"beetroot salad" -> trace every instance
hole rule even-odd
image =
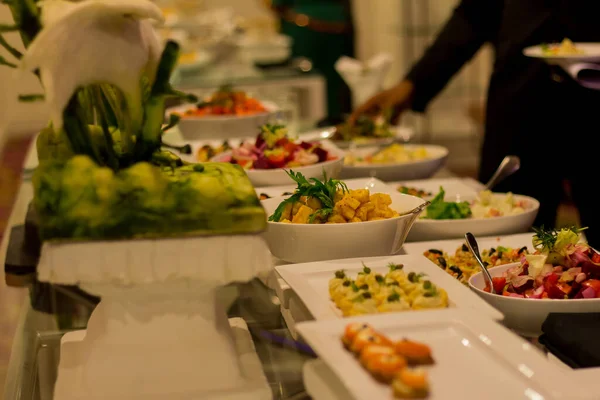
[[[502,277],[494,277],[492,283],[497,294],[511,297],[537,299],[581,299],[600,298],[600,254],[585,243],[580,242],[579,232],[583,229],[567,228],[547,231],[542,228],[536,230],[533,240],[533,245],[536,250],[534,254],[524,255],[521,259],[520,264],[505,271]],[[489,292],[490,288],[486,285],[485,291]]]
[[[258,170],[270,169],[299,167],[306,166],[339,158],[327,150],[318,142],[296,142],[288,137],[287,128],[282,125],[277,125],[267,124],[261,127],[261,131],[257,136],[254,142],[248,141],[244,142],[238,148],[233,148],[229,155],[220,159],[220,161],[238,164],[245,169],[260,169]]]

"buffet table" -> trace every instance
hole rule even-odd
[[[315,359],[310,350],[299,345],[295,324],[310,318],[310,314],[300,300],[274,270],[270,275],[242,284],[230,285],[222,289],[223,295],[235,299],[228,313],[229,318],[241,318],[248,327],[274,399],[299,399],[310,398],[304,385],[307,380],[311,378],[313,387],[320,385],[319,378],[331,372],[323,368],[323,364]],[[4,399],[25,400],[51,400],[57,373],[61,339],[68,332],[85,327],[95,303],[85,298],[62,295],[57,305],[57,293],[51,291],[45,296],[36,295],[35,301],[25,300],[22,306],[19,324],[14,339],[4,394]],[[9,222],[8,233],[13,226],[22,224],[26,216],[28,205],[32,198],[31,172],[37,164],[37,156],[33,145],[24,164],[23,181]],[[589,385],[590,378],[599,374],[596,369],[577,371],[577,378]],[[467,177],[461,181],[475,189],[481,189],[481,184]],[[454,177],[450,171],[443,169],[436,174],[435,178]],[[567,374],[573,371],[548,353],[548,358],[560,364]],[[2,243],[0,255],[5,258],[8,239]],[[36,291],[36,282],[29,289],[32,294]],[[176,131],[170,135],[173,140],[178,140]],[[324,391],[333,389],[322,387]]]
[[[61,304],[56,304],[58,298],[57,293],[50,292],[40,296],[35,284],[29,288],[32,298],[35,291],[35,303],[28,296],[21,307],[19,325],[15,333],[4,393],[4,398],[13,400],[51,400],[60,354],[60,340],[64,334],[75,329],[83,329],[95,304],[85,298],[62,294],[59,300]],[[253,337],[255,346],[275,399],[297,399],[308,398],[303,385],[303,364],[314,357],[295,348],[292,311],[282,305],[283,291],[289,290],[273,270],[272,275],[253,280],[246,284],[232,285],[224,289],[224,295],[238,298],[229,311],[229,317],[241,317],[246,323]],[[23,167],[23,180],[8,224],[6,238],[14,226],[23,224],[27,213],[28,205],[33,196],[31,173],[37,165],[36,147],[32,144]],[[8,240],[3,240],[0,254],[3,260],[6,256]],[[443,169],[435,177],[449,177],[454,176],[450,171]],[[168,135],[172,141],[179,142],[180,138],[176,130]],[[303,306],[292,299],[289,308],[296,310]],[[54,313],[42,312],[37,309],[55,310]],[[469,184],[478,185],[475,181],[468,179]],[[11,281],[11,286],[19,285],[19,282]],[[294,315],[303,315],[301,311],[294,311]]]

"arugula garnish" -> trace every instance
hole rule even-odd
[[[440,191],[426,208],[424,218],[437,220],[444,219],[464,219],[471,216],[471,209],[469,203],[465,201],[461,202],[448,202],[444,201],[445,192],[442,186],[440,187]]]
[[[321,202],[322,208],[314,212],[309,218],[309,223],[312,223],[316,217],[326,218],[333,213],[335,203],[334,199],[337,192],[340,188],[345,193],[349,191],[345,183],[339,180],[333,179],[328,179],[324,171],[323,182],[316,178],[312,178],[308,179],[299,172],[295,172],[292,170],[286,171],[289,177],[297,183],[297,187],[293,195],[282,202],[268,219],[270,221],[276,222],[280,221],[282,213],[288,204],[293,204],[299,201],[302,196],[309,198],[316,198]]]
[[[560,229],[545,229],[543,225],[539,228],[534,227],[532,228],[535,233],[533,240],[533,247],[541,251],[544,250],[551,251],[554,247],[556,243],[558,236],[559,232],[564,231],[562,230],[570,231],[578,235],[578,234],[587,229],[587,227],[579,228],[572,226]]]

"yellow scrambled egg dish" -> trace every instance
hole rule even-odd
[[[376,273],[366,266],[358,274],[356,279],[352,279],[343,271],[337,271],[334,277],[329,282],[329,294],[331,299],[344,316],[348,316],[386,312],[395,312],[424,309],[445,308],[449,306],[448,295],[446,291],[432,283],[425,274],[411,272],[405,273],[402,264],[390,264],[388,273],[384,275]]]
[[[359,189],[346,192],[338,191],[334,199],[335,205],[332,213],[325,220],[318,215],[312,219],[312,223],[345,223],[370,221],[388,219],[400,215],[390,207],[392,201],[389,194],[375,193],[371,195],[369,189]],[[317,198],[302,196],[298,202],[287,204],[278,222],[304,224],[311,223],[311,216],[323,207],[321,203]]]

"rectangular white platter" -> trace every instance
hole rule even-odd
[[[531,253],[534,250],[532,245],[533,233],[524,233],[520,234],[487,237],[477,238],[480,252],[485,249],[496,248],[499,246],[510,248],[521,248],[526,246]],[[465,243],[465,239],[451,239],[447,240],[442,240],[419,242],[405,243],[402,249],[402,254],[418,254],[422,255],[425,251],[432,249],[440,250],[452,255],[455,253],[456,249]]]
[[[391,387],[374,380],[353,355],[343,347],[340,338],[346,325],[351,322],[367,323],[392,340],[407,338],[427,344],[431,347],[436,364],[427,368],[431,392],[427,400],[453,399],[494,400],[520,400],[594,399],[584,387],[577,387],[571,377],[565,376],[565,370],[549,362],[541,352],[530,344],[495,322],[464,310],[447,310],[422,313],[402,313],[354,317],[342,320],[304,322],[296,325],[301,336],[328,366],[356,400],[394,399]]]
[[[449,298],[450,306],[447,310],[454,308],[466,309],[490,319],[503,320],[503,315],[462,284],[425,257],[421,255],[397,255],[392,256],[336,260],[299,264],[292,264],[277,266],[276,270],[306,306],[308,310],[316,320],[341,319],[342,313],[329,298],[328,285],[329,281],[337,270],[343,270],[353,279],[363,268],[362,262],[375,273],[387,274],[389,263],[403,264],[405,272],[425,273],[432,283],[446,290]],[[404,311],[402,314],[413,313],[429,313],[433,310]]]

